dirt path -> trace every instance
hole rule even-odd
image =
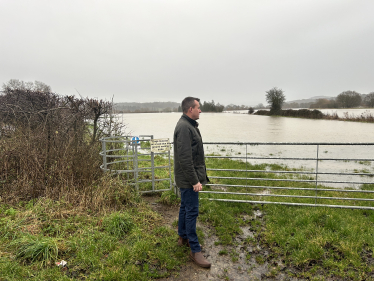
[[[204,244],[202,250],[203,254],[212,264],[211,269],[204,269],[197,266],[193,262],[189,261],[183,266],[179,272],[168,278],[158,280],[178,281],[195,280],[302,280],[297,278],[288,276],[285,271],[286,268],[281,261],[268,261],[269,253],[266,249],[261,248],[260,245],[252,246],[246,245],[244,241],[247,237],[253,236],[249,226],[242,228],[243,234],[237,237],[235,243],[236,246],[224,247],[220,245],[214,245],[218,238],[214,235],[214,231],[208,226],[198,223],[197,225],[205,234]],[[167,206],[156,202],[159,196],[144,196],[143,198],[149,203],[153,210],[161,214],[165,221],[165,224],[177,232],[176,228],[172,226],[173,222],[178,219],[179,206]],[[262,214],[257,211],[253,217],[248,217],[244,219],[257,219],[262,220]],[[224,255],[218,253],[224,250],[228,252]]]

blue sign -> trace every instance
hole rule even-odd
[[[137,144],[139,145],[140,144],[139,137],[135,136],[133,137],[132,138],[133,143],[132,141],[133,146],[134,145]]]

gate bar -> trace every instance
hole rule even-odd
[[[203,200],[215,201],[232,202],[242,203],[263,204],[272,204],[285,205],[298,206],[319,207],[341,208],[350,209],[363,209],[374,210],[374,207],[358,206],[353,206],[337,205],[317,204],[296,203],[281,202],[261,201],[242,200],[238,200],[228,199],[230,200],[222,199],[202,198],[200,199]]]

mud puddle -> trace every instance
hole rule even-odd
[[[200,280],[304,280],[290,276],[286,272],[286,268],[281,261],[269,259],[269,251],[259,245],[247,244],[245,240],[249,237],[254,237],[254,234],[248,225],[242,228],[243,233],[235,238],[234,246],[230,246],[214,245],[219,239],[215,236],[214,231],[211,227],[198,223],[197,227],[201,229],[205,235],[202,253],[212,264],[211,269],[204,269],[197,266],[192,261],[188,261],[186,265],[182,266],[180,271],[167,278],[159,279],[163,281],[167,280],[171,281]],[[155,202],[160,198],[157,196],[143,196],[144,200],[149,203],[152,209],[161,214],[164,220],[165,224],[177,232],[177,228],[172,225],[174,221],[178,219],[179,206],[168,206]],[[255,211],[253,216],[247,216],[243,219],[250,220],[263,220],[261,211]]]

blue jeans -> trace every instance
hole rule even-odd
[[[196,232],[196,221],[198,216],[199,210],[199,192],[195,192],[192,188],[180,188],[181,196],[181,204],[179,213],[178,232],[179,236],[185,239],[189,239],[190,248],[193,253],[202,251],[201,250],[200,246]]]

